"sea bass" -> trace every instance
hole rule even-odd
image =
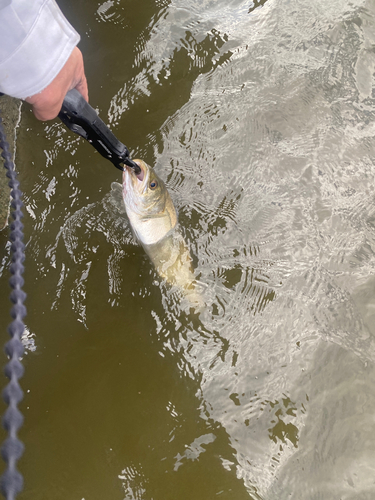
[[[134,235],[143,247],[154,265],[159,275],[171,284],[177,286],[184,294],[192,306],[201,308],[203,301],[196,288],[196,283],[190,253],[183,237],[178,229],[178,222],[176,210],[164,183],[150,166],[141,160],[134,160],[140,167],[141,171],[137,176],[132,169],[127,167],[123,174],[123,181],[122,194],[127,215]]]

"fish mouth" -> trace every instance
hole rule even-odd
[[[135,172],[132,168],[126,165],[125,165],[128,172],[133,176],[134,176],[141,182],[143,181],[145,173],[144,169],[140,160],[133,160],[133,162],[137,164],[139,166],[140,170],[140,171],[137,175]]]
[[[137,159],[132,161],[140,167],[140,172],[136,175],[135,170],[125,164],[125,170],[123,173],[124,188],[126,192],[132,185],[132,188],[137,190],[138,192],[142,192],[144,188],[145,181],[147,181],[147,173],[146,168],[142,160]]]

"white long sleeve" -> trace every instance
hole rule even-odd
[[[0,0],[0,92],[23,99],[40,92],[52,82],[64,65],[80,39],[78,34],[65,18],[54,0]]]

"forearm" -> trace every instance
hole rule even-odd
[[[39,93],[51,84],[69,60],[74,48],[79,40],[79,35],[66,20],[54,0],[0,0],[0,91],[18,98],[24,99]]]

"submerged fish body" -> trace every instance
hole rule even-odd
[[[196,289],[196,283],[192,265],[192,261],[189,250],[183,237],[178,229],[177,213],[164,183],[157,175],[153,169],[142,160],[135,160],[142,170],[137,176],[132,169],[127,168],[123,174],[123,181],[122,194],[126,212],[134,235],[143,247],[156,269],[159,275],[169,283],[178,287],[194,307],[201,306],[203,301]]]

